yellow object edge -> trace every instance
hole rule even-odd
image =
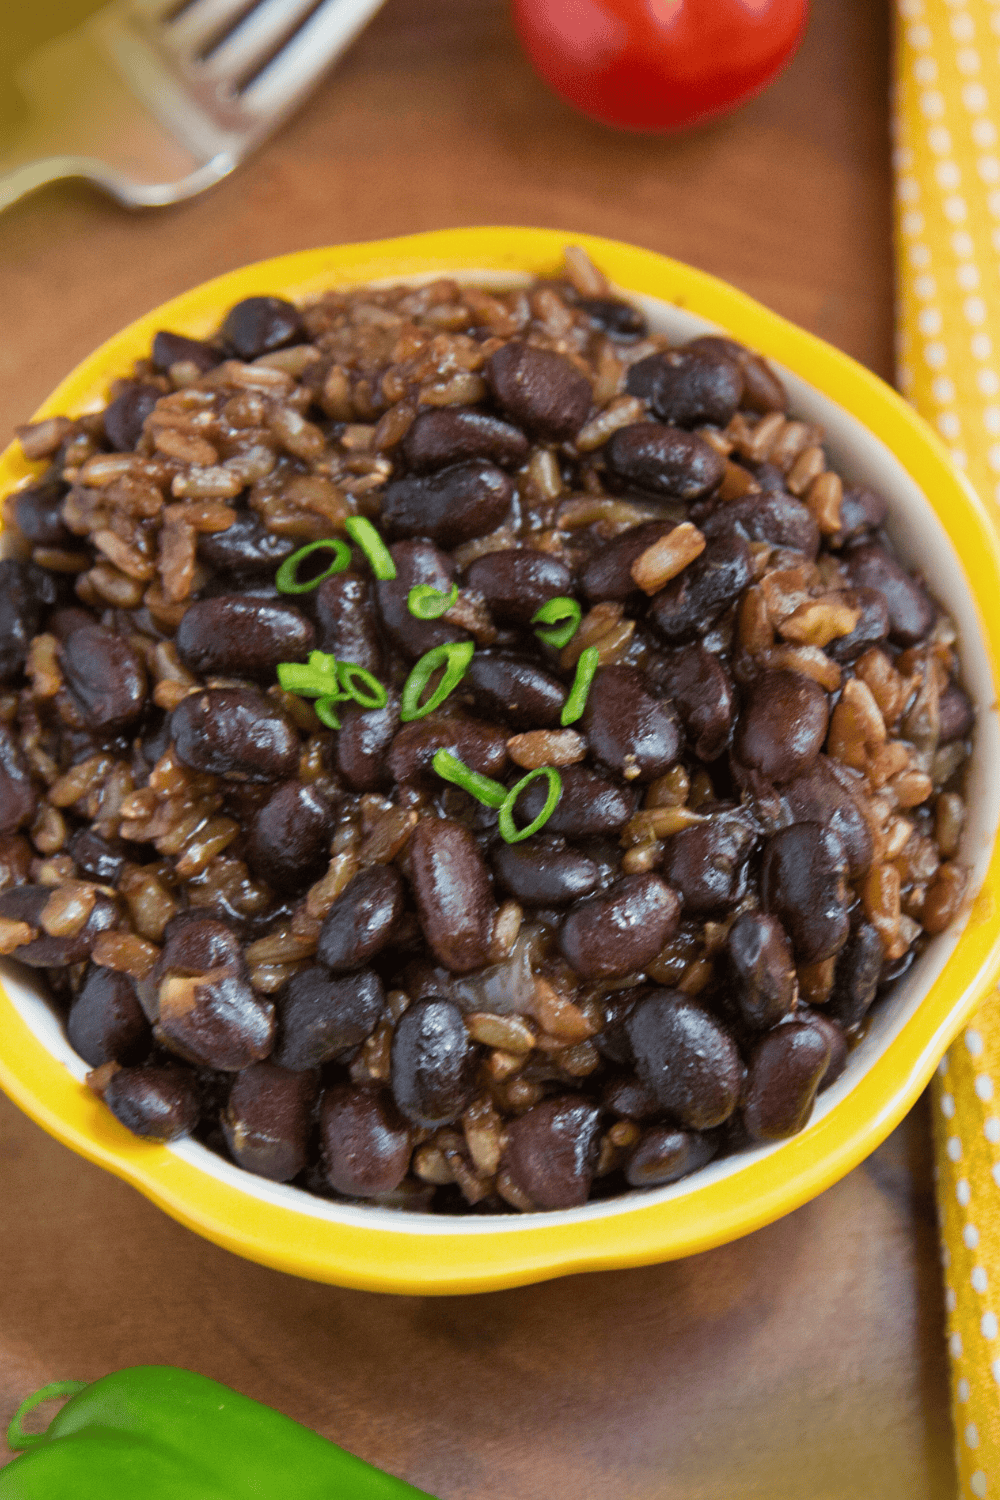
[[[331,1221],[260,1201],[200,1170],[166,1148],[136,1139],[42,1046],[0,988],[0,1085],[27,1114],[61,1142],[135,1186],[174,1218],[227,1250],[288,1273],[349,1287],[404,1294],[467,1294],[523,1284],[569,1273],[654,1263],[707,1250],[769,1224],[831,1186],[880,1144],[918,1097],[946,1048],[996,979],[1000,965],[1000,834],[960,941],[914,1017],[840,1104],[794,1139],[722,1180],[693,1185],[689,1193],[661,1204],[625,1199],[618,1210],[568,1224],[532,1216],[497,1232],[412,1232],[402,1213],[384,1230]],[[485,227],[442,231],[279,256],[215,278],[168,302],[106,341],[62,382],[34,416],[83,413],[101,406],[109,384],[148,353],[154,333],[164,327],[199,338],[215,331],[227,307],[247,296],[278,293],[296,300],[369,281],[468,271],[559,274],[566,244],[580,244],[618,287],[663,299],[709,320],[800,376],[838,403],[882,439],[926,495],[957,550],[977,601],[1000,599],[1000,552],[984,508],[933,432],[891,388],[855,361],[712,276],[653,252],[595,236],[529,228]],[[36,470],[13,444],[0,457],[0,495],[4,495]],[[995,687],[1000,681],[1000,610],[978,615]]]

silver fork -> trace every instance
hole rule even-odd
[[[170,204],[195,195],[227,176],[308,94],[328,66],[341,54],[384,0],[114,0],[80,27],[44,45],[29,57],[16,77],[31,111],[31,120],[7,149],[0,145],[0,211],[39,186],[63,178],[86,178],[125,205],[135,207]]]

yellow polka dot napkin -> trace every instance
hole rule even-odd
[[[897,38],[894,110],[900,388],[940,434],[1000,524],[1000,0],[896,0]],[[943,1060],[933,1086],[933,1111],[960,1496],[1000,1499],[1000,1023],[1000,996],[992,995]]]

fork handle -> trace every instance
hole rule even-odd
[[[133,208],[164,206],[192,197],[221,180],[234,169],[236,162],[228,153],[222,153],[177,183],[138,185],[94,158],[71,156],[54,156],[24,163],[0,175],[0,213],[39,188],[61,180],[83,179],[112,196],[122,206]]]

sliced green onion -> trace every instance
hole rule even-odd
[[[508,792],[499,811],[498,823],[500,834],[507,843],[515,843],[525,840],[540,830],[553,814],[562,794],[562,777],[555,768],[549,766],[536,769],[530,772]],[[513,815],[517,800],[532,782],[539,777],[547,777],[550,789],[543,809],[527,827],[518,831]]]
[[[337,662],[335,657],[318,651],[309,654],[308,663],[280,663],[277,668],[278,681],[285,690],[304,696],[322,697],[340,694],[340,685],[337,673]]]
[[[454,583],[449,593],[438,590],[430,585],[417,585],[409,591],[407,603],[410,613],[420,620],[433,620],[441,617],[454,605],[458,597],[458,586]]]
[[[466,766],[462,761],[442,748],[436,752],[432,761],[433,769],[442,779],[460,787],[486,806],[498,808],[504,804],[508,795],[506,787]]]
[[[595,647],[586,647],[578,659],[574,681],[561,713],[560,722],[564,727],[572,724],[581,718],[585,709],[590,688],[599,664],[599,650]]]
[[[87,1388],[87,1382],[75,1381],[59,1381],[48,1384],[25,1399],[19,1407],[10,1422],[6,1436],[7,1446],[13,1451],[25,1449],[41,1444],[46,1440],[47,1432],[33,1433],[24,1430],[23,1421],[26,1416],[45,1401],[72,1396]]]
[[[581,619],[581,607],[577,601],[564,595],[549,600],[533,615],[531,623],[550,625],[555,628],[546,630],[538,629],[535,633],[544,643],[558,649],[565,647],[575,634]]]
[[[384,685],[369,671],[354,663],[348,662],[337,662],[337,676],[341,687],[345,696],[352,699],[366,709],[379,709],[385,707],[388,701],[388,694]]]
[[[325,696],[317,700],[313,707],[317,716],[326,727],[336,730],[341,728],[340,720],[335,705],[345,699],[349,695],[343,694]]]
[[[383,540],[373,525],[367,518],[355,516],[347,519],[345,526],[346,532],[365,554],[377,579],[390,581],[396,577],[396,569],[392,558]]]
[[[285,560],[278,569],[275,579],[276,586],[281,593],[298,594],[314,590],[328,578],[345,570],[351,563],[351,549],[342,541],[331,538],[324,538],[302,547]],[[316,551],[333,551],[333,560],[327,570],[306,582],[300,582],[297,575],[300,563]]]
[[[441,645],[425,653],[414,665],[402,691],[400,719],[404,722],[422,718],[440,706],[463,678],[476,648],[472,642],[460,642]],[[445,673],[428,700],[421,705],[420,699],[436,671],[443,667]]]

